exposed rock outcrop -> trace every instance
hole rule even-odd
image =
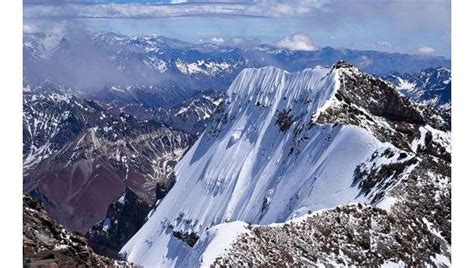
[[[128,262],[115,260],[98,255],[89,247],[86,238],[77,233],[66,231],[62,226],[57,224],[45,211],[40,201],[34,200],[27,196],[23,196],[23,244],[24,266],[27,267],[139,267]]]

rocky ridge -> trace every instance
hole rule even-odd
[[[411,102],[390,85],[375,77],[364,73],[352,65],[342,61],[335,64],[331,69],[317,68],[294,74],[272,67],[244,70],[229,88],[224,104],[217,109],[213,122],[176,167],[178,182],[158,206],[157,210],[147,223],[121,250],[129,259],[145,265],[257,265],[265,263],[291,263],[295,265],[378,265],[389,263],[398,263],[410,265],[449,265],[451,212],[450,207],[450,115]],[[302,223],[288,232],[294,220]],[[190,243],[186,237],[199,237],[196,242]],[[187,195],[179,194],[183,189],[187,190]]]
[[[215,262],[216,265],[257,265],[286,263],[297,266],[330,265],[349,265],[378,266],[391,263],[400,265],[450,267],[451,222],[450,191],[450,119],[446,114],[411,103],[398,94],[394,88],[373,77],[362,73],[348,63],[340,62],[333,67],[343,74],[339,77],[340,88],[330,103],[313,117],[315,124],[349,124],[365,128],[379,138],[396,146],[400,151],[389,149],[377,150],[368,161],[358,165],[353,177],[353,186],[360,188],[360,194],[371,197],[369,205],[351,204],[313,213],[288,223],[266,226],[250,225]]]
[[[89,247],[87,241],[84,237],[77,233],[66,231],[62,226],[57,224],[53,219],[51,219],[43,208],[41,202],[34,200],[27,196],[23,196],[23,243],[24,267],[125,267],[140,267],[124,261],[119,261],[98,255]]]

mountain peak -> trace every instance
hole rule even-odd
[[[351,68],[356,68],[355,66],[348,62],[344,60],[340,60],[338,61],[333,65],[332,69]]]

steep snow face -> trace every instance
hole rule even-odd
[[[286,221],[309,212],[355,201],[362,202],[368,201],[353,184],[354,171],[358,164],[370,158],[373,152],[388,144],[383,144],[362,128],[337,124],[313,124],[312,119],[328,102],[332,102],[339,85],[340,69],[315,68],[296,73],[290,73],[270,66],[258,69],[247,69],[241,72],[227,91],[227,99],[217,112],[216,119],[175,168],[177,183],[159,205],[153,216],[121,250],[133,262],[142,265],[185,265],[186,257],[196,255],[195,248],[189,247],[196,242],[190,238],[201,236],[206,229],[223,222],[242,221],[250,223],[267,224]]]

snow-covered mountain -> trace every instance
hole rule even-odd
[[[113,33],[103,33],[62,36],[38,33],[24,35],[24,70],[25,78],[33,90],[46,79],[64,86],[99,98],[112,105],[114,100],[118,100],[119,107],[136,102],[147,107],[168,106],[176,105],[201,92],[225,91],[238,74],[245,68],[269,66],[270,65],[290,71],[298,71],[318,65],[330,66],[338,60],[345,59],[368,72],[381,75],[393,72],[414,72],[424,68],[436,66],[450,67],[450,61],[442,57],[435,57],[371,51],[364,51],[326,47],[315,51],[292,51],[268,45],[259,45],[247,47],[240,47],[210,44],[194,44],[160,36],[126,36]],[[125,104],[119,100],[126,100]]]
[[[405,74],[395,73],[384,76],[385,80],[391,83],[404,95],[416,102],[431,107],[440,109],[449,112],[451,109],[451,70],[443,67],[434,67],[432,68],[425,69],[415,73],[403,73]]]
[[[426,247],[432,251],[420,254],[420,263],[430,263],[435,242],[439,244],[438,256],[449,256],[450,210],[442,202],[449,203],[450,167],[450,114],[433,110],[432,106],[448,107],[440,86],[446,81],[443,69],[425,70],[417,76],[399,75],[433,66],[450,66],[450,61],[445,58],[370,51],[324,48],[314,51],[291,51],[267,45],[237,47],[209,44],[193,44],[158,36],[124,36],[112,33],[100,33],[92,36],[56,37],[45,34],[24,34],[24,192],[43,201],[48,212],[68,228],[86,233],[93,247],[105,255],[115,257],[118,250],[143,224],[150,209],[150,220],[123,249],[123,255],[140,264],[180,265],[257,263],[263,260],[279,262],[278,255],[267,255],[261,242],[250,243],[241,237],[272,226],[270,233],[279,235],[281,230],[273,223],[288,224],[309,213],[319,222],[320,209],[328,209],[327,221],[339,213],[335,207],[352,210],[347,204],[353,202],[366,203],[358,213],[365,215],[374,205],[384,209],[402,204],[397,214],[389,214],[398,219],[407,211],[417,215],[416,221],[389,225],[395,230],[404,225],[416,225],[410,235],[428,231]],[[425,198],[423,209],[415,211],[405,202],[414,198],[408,194],[421,191],[436,192],[436,199]],[[360,70],[378,75],[393,74],[384,77],[412,99],[428,106],[418,106],[403,98],[392,87]],[[241,247],[253,248],[256,255],[244,260]],[[290,241],[284,238],[271,244],[291,253],[284,245]],[[295,264],[312,264],[302,259],[298,252],[292,251]],[[331,68],[314,66],[330,66],[339,59],[348,59],[360,68],[340,62]],[[342,259],[343,263],[354,263],[354,258],[367,258],[361,254]],[[328,250],[321,263],[331,263],[335,260]],[[382,264],[388,257],[382,254],[369,264]],[[421,86],[408,90],[399,87],[409,84]],[[397,255],[396,260],[408,263],[405,257]],[[404,183],[410,178],[417,181],[416,185]],[[442,216],[429,215],[427,207]],[[432,239],[431,233],[440,233],[440,239]],[[205,128],[197,143],[187,151]],[[176,179],[177,183],[167,195]]]
[[[401,193],[401,189],[431,187],[438,189],[438,199],[426,201],[429,208],[439,206],[441,218],[433,218],[429,209],[418,211],[417,220],[427,220],[434,233],[442,231],[440,240],[444,251],[423,251],[417,261],[428,263],[435,254],[449,256],[450,223],[449,205],[449,188],[450,174],[443,171],[450,167],[450,119],[443,114],[411,103],[383,81],[371,76],[344,62],[339,62],[331,68],[316,67],[292,74],[274,67],[243,70],[229,88],[224,103],[215,114],[215,119],[175,168],[177,183],[159,205],[149,220],[121,251],[129,260],[145,266],[191,266],[213,264],[219,256],[220,264],[231,263],[240,252],[236,250],[242,235],[254,230],[247,227],[248,223],[271,226],[275,223],[284,223],[309,213],[357,202],[389,209],[395,204],[415,201]],[[383,256],[377,262],[392,260],[409,263],[407,258]],[[319,262],[328,264],[337,258],[331,255]],[[257,257],[246,261],[248,265],[260,263]],[[420,182],[416,187],[406,182],[414,179]],[[344,259],[354,264],[354,258],[363,258],[359,255]],[[429,240],[432,234],[420,233]],[[415,228],[414,233],[423,231]]]
[[[25,93],[23,107],[23,124],[24,192],[44,202],[45,208],[53,218],[71,230],[85,233],[95,224],[105,218],[109,205],[119,199],[126,189],[133,191],[140,199],[151,207],[174,183],[173,167],[194,140],[193,136],[180,131],[172,130],[154,121],[138,120],[132,116],[123,113],[116,117],[108,113],[93,101],[85,100],[69,95],[49,93],[42,94],[34,93]]]
[[[156,121],[162,122],[168,126],[194,135],[199,135],[205,129],[206,125],[212,118],[213,113],[222,102],[222,98],[223,94],[214,94],[210,95],[203,95],[202,97],[194,98],[175,108],[163,108],[157,109],[153,117]]]

